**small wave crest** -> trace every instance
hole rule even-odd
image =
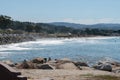
[[[0,51],[4,51],[15,50],[40,50],[45,49],[47,48],[42,46],[57,45],[63,45],[67,43],[71,43],[69,44],[73,43],[88,44],[101,44],[102,43],[107,44],[107,41],[102,40],[105,39],[110,39],[115,38],[115,39],[119,37],[82,37],[80,38],[51,38],[39,39],[35,41],[31,41],[25,42],[17,43],[6,45],[1,45],[0,47]]]
[[[9,45],[4,45],[0,46],[0,51],[13,50],[28,50],[28,48],[24,48],[17,46],[13,44]]]

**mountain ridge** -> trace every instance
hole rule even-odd
[[[71,27],[77,29],[81,29],[90,28],[94,29],[93,28],[103,29],[108,30],[120,30],[120,24],[118,23],[104,23],[92,24],[88,25],[90,24],[80,24],[76,23],[62,22],[51,22],[53,23],[49,23],[57,26],[62,26]]]

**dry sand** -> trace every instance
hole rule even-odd
[[[33,69],[19,69],[20,73],[21,71],[23,75],[28,77],[28,80],[97,80],[95,79],[89,79],[87,76],[103,75],[118,76],[119,78],[120,74],[115,73],[111,72],[96,70],[92,69],[78,70],[65,70],[61,69],[53,70],[47,70]],[[118,79],[116,80],[120,80],[120,79]],[[101,78],[100,80],[102,80]]]

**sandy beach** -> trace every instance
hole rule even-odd
[[[100,78],[102,79],[94,78],[97,76],[99,77],[99,76],[109,76],[107,77],[111,76],[115,76],[116,77],[117,77],[119,78],[115,80],[118,80],[120,80],[120,74],[109,72],[97,70],[92,69],[84,70],[66,70],[62,69],[54,70],[47,70],[33,69],[26,69],[28,70],[24,69],[19,69],[20,73],[21,71],[23,75],[28,77],[28,80],[108,80],[108,79],[104,79],[101,77]],[[115,78],[113,77],[114,78],[112,79],[109,80],[111,80],[114,80],[114,79]]]

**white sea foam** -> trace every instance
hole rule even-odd
[[[92,39],[99,39],[97,40],[102,39],[109,39],[118,38],[120,37],[106,37],[98,36],[96,37],[83,37],[81,38]]]
[[[102,44],[108,43],[102,40],[113,39],[119,39],[119,37],[82,37],[80,38],[73,38],[69,40],[66,39],[66,43],[68,41],[72,41],[80,43],[91,44],[101,44],[104,43]],[[100,41],[101,40],[103,41]]]
[[[40,47],[42,48],[38,47],[37,48],[34,46],[33,45],[39,46],[38,45],[46,46],[49,45],[60,45],[71,42],[85,43],[89,44],[90,43],[91,44],[102,43],[102,42],[98,40],[102,39],[106,39],[119,38],[117,37],[82,37],[80,38],[69,38],[71,39],[65,38],[60,38],[62,39],[58,38],[54,38],[48,39],[50,38],[46,39],[39,39],[35,41],[31,41],[19,43],[12,44],[6,45],[1,45],[0,47],[0,51],[13,50],[31,50],[29,49],[35,50],[40,49],[38,50],[43,49],[45,48]]]
[[[66,39],[62,41],[65,42],[72,42],[83,43],[87,44],[88,43],[89,44],[100,43],[100,41],[96,39],[92,38],[84,37],[80,38],[76,38]]]
[[[28,48],[24,48],[17,46],[13,44],[9,45],[4,45],[0,46],[0,51],[13,50],[28,50]]]
[[[62,40],[41,40],[36,42],[42,45],[59,45],[64,43],[64,41]]]

